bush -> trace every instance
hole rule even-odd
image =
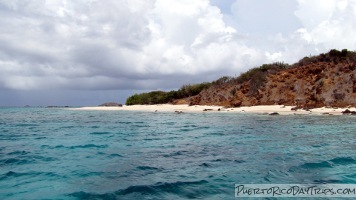
[[[205,82],[204,83],[189,85],[184,85],[177,91],[163,92],[165,91],[154,91],[146,93],[136,94],[133,95],[129,97],[126,101],[126,105],[135,105],[140,104],[138,105],[153,104],[161,104],[168,103],[172,102],[177,99],[184,98],[192,96],[199,94],[202,90],[209,88],[211,85],[211,83]]]
[[[233,78],[233,77],[228,76],[224,76],[222,77],[217,80],[212,82],[212,85],[221,85],[226,83],[234,79]]]
[[[328,54],[332,57],[337,57],[341,56],[341,52],[335,49],[331,49],[333,50],[330,50]]]
[[[212,84],[208,82],[204,82],[204,83],[189,85],[183,85],[178,91],[179,95],[183,97],[181,98],[187,97],[194,96],[198,94],[203,90],[209,88],[211,85]]]
[[[275,62],[277,63],[267,64],[263,64],[263,65],[259,67],[253,68],[244,73],[240,74],[240,76],[236,78],[235,77],[235,82],[239,83],[240,84],[247,81],[254,79],[265,79],[265,76],[269,73],[275,73],[279,71],[290,67],[289,65],[281,62]]]

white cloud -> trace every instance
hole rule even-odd
[[[182,75],[203,79],[200,75],[217,78],[221,75],[235,71],[242,71],[253,63],[260,61],[263,54],[253,48],[240,43],[235,29],[225,24],[222,13],[207,0],[190,1],[186,0],[177,1],[173,0],[127,1],[97,1],[93,0],[69,1],[64,0],[46,1],[28,0],[22,1],[0,2],[0,28],[1,34],[0,39],[5,45],[0,50],[1,77],[2,87],[14,89],[69,88],[90,88],[96,84],[96,88],[111,88],[113,84],[117,84],[117,88],[141,87],[138,81],[158,80],[164,80],[166,76],[177,75],[177,80]],[[8,65],[3,63],[11,63],[13,70],[3,66]],[[107,77],[105,81],[99,77]],[[78,80],[84,82],[78,85]],[[258,58],[255,62],[252,58]],[[120,80],[126,80],[125,84]]]
[[[295,13],[303,24],[304,28],[299,30],[303,37],[308,43],[312,43],[315,45],[319,45],[323,46],[323,50],[334,48],[347,48],[351,50],[356,50],[356,36],[355,38],[356,30],[356,1],[354,0],[298,0],[299,6]]]
[[[317,26],[324,21],[330,19],[335,9],[336,3],[337,0],[297,0],[298,4],[298,8],[295,14],[301,21],[304,27],[304,28],[309,29],[313,28]]]
[[[106,1],[92,0],[14,0],[0,2],[0,88],[25,89],[65,88],[70,89],[152,89],[165,87],[173,88],[189,82],[209,81],[223,75],[234,75],[267,62],[281,61],[294,62],[306,55],[324,52],[332,48],[348,48],[355,51],[356,40],[354,36],[356,32],[356,0],[296,0],[292,1],[278,0],[228,0],[219,2],[211,0],[222,9],[212,5],[209,0],[146,0],[110,0]]]
[[[145,47],[145,54],[154,59],[150,60],[151,66],[158,66],[159,72],[168,73],[177,73],[196,74],[208,72],[225,71],[235,67],[233,62],[242,54],[237,47],[240,46],[235,39],[236,33],[235,29],[226,25],[223,20],[223,16],[219,9],[210,5],[208,0],[198,0],[193,3],[188,3],[192,1],[174,1],[162,0],[156,2],[156,6],[149,17],[150,21],[149,27],[153,36],[150,44]],[[242,62],[237,66],[243,67]]]
[[[283,61],[282,58],[282,54],[281,52],[277,52],[273,53],[266,52],[265,54],[268,60],[269,60],[273,62],[278,62]]]

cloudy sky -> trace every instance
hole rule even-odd
[[[95,105],[109,101],[118,101],[123,103],[128,96],[136,92],[152,90],[169,90],[178,88],[184,84],[215,80],[224,75],[235,76],[248,69],[266,63],[281,61],[292,63],[305,56],[314,55],[333,49],[343,49],[356,50],[356,0],[134,0],[0,0],[0,106],[47,105]]]

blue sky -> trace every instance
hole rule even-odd
[[[95,105],[108,101],[118,101],[123,103],[128,96],[137,92],[152,90],[169,90],[178,88],[184,84],[215,80],[224,75],[238,75],[250,68],[266,63],[278,61],[293,63],[305,56],[319,54],[334,48],[356,50],[356,0],[190,0],[108,0],[104,1],[94,0],[0,0],[0,106],[47,105]]]

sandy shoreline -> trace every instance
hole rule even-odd
[[[277,113],[280,115],[299,115],[297,114],[306,115],[342,115],[342,111],[348,109],[351,111],[356,111],[356,107],[348,108],[328,108],[324,107],[320,108],[310,109],[310,111],[300,110],[294,111],[290,109],[294,107],[292,106],[275,105],[261,106],[242,107],[234,108],[226,108],[226,109],[221,106],[203,106],[199,105],[195,106],[181,105],[159,104],[157,105],[138,105],[118,107],[98,107],[100,106],[93,107],[89,107],[73,108],[70,110],[86,110],[109,111],[121,110],[126,111],[135,111],[158,112],[218,112],[222,112],[253,113],[266,114]]]

